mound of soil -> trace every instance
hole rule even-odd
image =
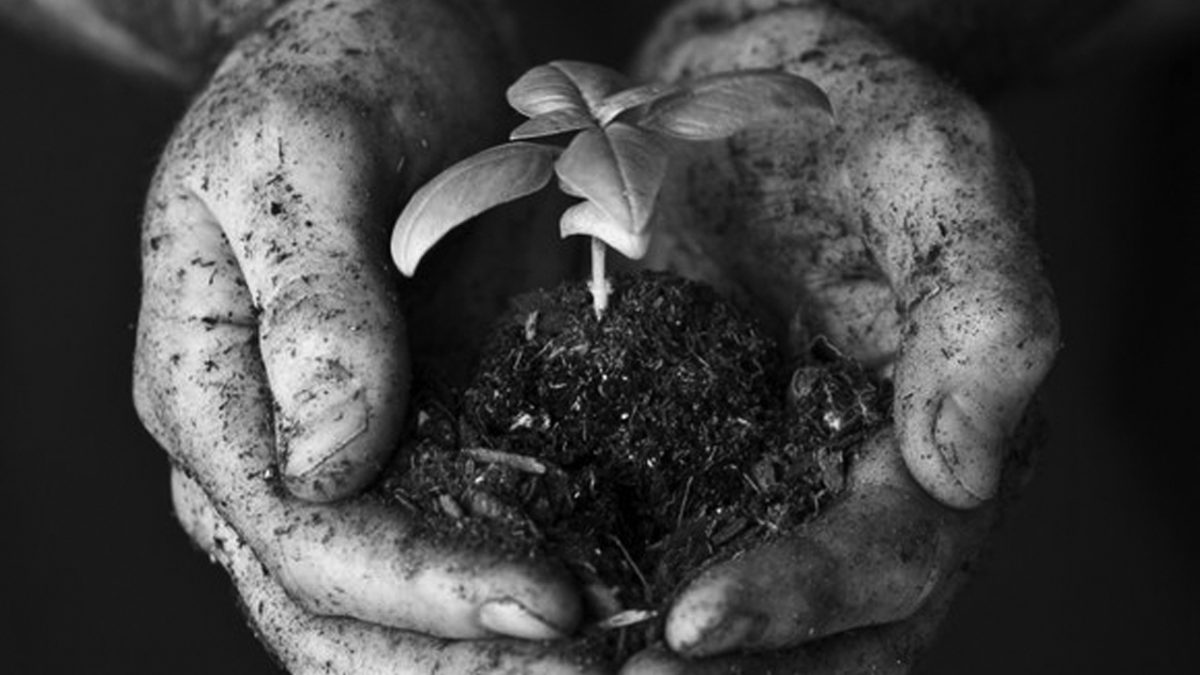
[[[889,422],[891,394],[854,364],[825,349],[798,366],[785,363],[777,346],[745,315],[706,286],[668,275],[643,274],[617,279],[609,311],[598,322],[584,284],[569,284],[519,297],[489,337],[472,381],[462,393],[417,386],[414,436],[383,484],[384,493],[415,515],[426,537],[449,537],[460,544],[518,555],[549,554],[567,562],[586,590],[592,628],[605,630],[653,619],[683,583],[709,563],[793,529],[824,508],[842,489],[849,464],[863,437]],[[629,641],[622,630],[620,650],[634,649],[641,639]],[[641,636],[654,637],[657,620]]]

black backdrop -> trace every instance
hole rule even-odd
[[[1147,57],[1123,56],[1084,77],[1026,86],[995,102],[994,109],[1034,173],[1039,195],[1040,225],[1064,319],[1066,347],[1045,391],[1054,431],[1035,481],[994,545],[978,581],[965,594],[924,671],[928,673],[1183,673],[1194,660],[1190,647],[1200,630],[1196,570],[1196,480],[1194,315],[1200,304],[1194,267],[1200,211],[1200,52],[1181,48]],[[0,478],[0,671],[8,673],[263,673],[275,671],[242,622],[221,571],[192,549],[171,518],[165,457],[139,427],[129,399],[130,365],[138,288],[137,229],[142,197],[159,150],[183,107],[183,99],[0,31]]]

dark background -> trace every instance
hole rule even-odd
[[[1087,71],[1025,84],[994,101],[993,108],[1034,174],[1039,196],[1039,224],[1063,318],[1066,346],[1044,391],[1054,433],[1035,480],[996,540],[977,581],[964,594],[926,668],[926,673],[1194,673],[1194,642],[1200,631],[1196,570],[1197,409],[1194,318],[1200,299],[1194,268],[1200,215],[1200,37],[1113,50]],[[137,232],[141,203],[156,157],[186,101],[161,89],[47,50],[0,28],[0,526],[0,671],[8,673],[266,673],[272,666],[243,623],[221,571],[193,550],[171,517],[165,456],[141,429],[130,402],[130,368],[138,290]]]

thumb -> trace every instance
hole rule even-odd
[[[1017,291],[1014,284],[970,285],[948,289],[930,298],[913,312],[896,369],[896,409],[904,458],[913,476],[930,493],[945,504],[960,508],[974,507],[991,498],[997,490],[1011,438],[1033,394],[1049,370],[1059,344],[1057,319],[1048,287],[1042,282],[1028,284]]]
[[[297,106],[279,106],[246,123],[231,171],[210,173],[213,210],[233,249],[258,311],[260,353],[273,400],[277,458],[284,485],[296,496],[312,501],[328,501],[351,495],[372,479],[396,446],[407,397],[409,366],[403,319],[385,255],[385,174],[370,147],[369,132],[348,113],[304,111]],[[230,176],[222,185],[215,176]]]

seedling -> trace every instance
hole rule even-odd
[[[450,230],[491,208],[539,191],[556,175],[562,192],[584,200],[566,209],[559,220],[561,236],[590,235],[592,276],[589,286],[597,319],[606,311],[611,287],[605,275],[605,254],[608,246],[633,259],[641,259],[649,247],[651,214],[667,170],[671,139],[701,141],[721,139],[756,124],[814,109],[832,116],[831,106],[823,91],[810,81],[780,70],[747,70],[724,73],[669,84],[657,83],[631,87],[624,75],[598,65],[572,61],[557,61],[530,69],[507,90],[507,101],[528,119],[511,132],[510,141],[457,162],[416,191],[397,220],[392,241],[392,255],[401,272],[411,277],[424,254]],[[528,139],[568,138],[566,147]]]

